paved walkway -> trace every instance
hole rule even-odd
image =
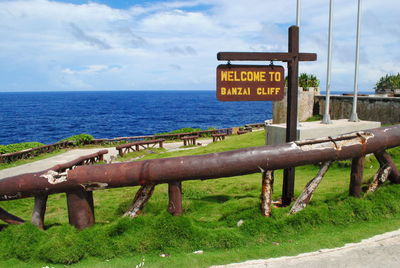
[[[242,263],[236,263],[218,266],[212,266],[212,268],[292,268],[358,268],[375,267],[396,268],[400,267],[400,230],[397,230],[363,240],[357,243],[346,244],[343,248],[324,249],[314,252],[301,254],[297,256],[289,257],[272,258],[268,259],[247,261]]]
[[[82,149],[75,149],[62,154],[57,155],[49,158],[18,166],[2,170],[0,170],[0,179],[21,174],[37,172],[45,170],[54,166],[60,164],[76,159],[82,156],[97,152],[103,149],[107,149],[109,152],[103,157],[108,163],[111,158],[115,158],[118,154],[118,151],[113,147],[111,148],[104,148]],[[181,142],[173,142],[171,143],[164,143],[163,145],[166,150],[169,151],[188,150],[197,148],[199,147],[179,148],[184,144]],[[205,146],[212,142],[212,139],[201,139],[196,141],[202,145],[200,146]]]

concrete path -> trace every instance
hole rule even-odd
[[[336,268],[358,268],[375,267],[396,268],[400,267],[400,230],[381,234],[357,243],[346,244],[344,247],[331,249],[324,249],[314,252],[301,254],[297,256],[289,257],[272,258],[268,259],[247,261],[242,263],[236,263],[218,266],[212,266],[212,268],[284,268]]]
[[[82,149],[75,149],[59,155],[54,156],[49,158],[18,166],[2,170],[0,170],[0,179],[12,176],[28,173],[38,172],[52,167],[58,164],[61,164],[79,158],[79,157],[97,152],[103,149],[107,149],[109,152],[103,157],[108,163],[111,158],[115,158],[119,152],[113,147],[110,148],[104,148]],[[198,148],[198,146],[194,147],[184,148],[179,148],[184,145],[182,142],[174,142],[170,143],[164,143],[164,148],[168,151],[188,150]],[[201,139],[197,141],[201,146],[205,146],[212,142],[212,139]]]

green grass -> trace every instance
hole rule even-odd
[[[305,120],[305,122],[320,121],[321,121],[323,117],[321,116],[323,115],[314,115]]]
[[[145,267],[206,267],[213,264],[220,264],[258,258],[264,258],[296,254],[328,247],[335,247],[380,233],[396,229],[400,227],[400,204],[398,200],[400,185],[386,185],[373,194],[361,199],[348,197],[350,170],[348,162],[344,161],[333,165],[326,175],[316,192],[311,203],[304,211],[292,216],[287,215],[289,208],[274,208],[272,218],[263,218],[259,211],[261,180],[261,175],[257,174],[203,181],[183,181],[183,203],[184,215],[180,217],[172,217],[166,211],[168,200],[168,190],[166,185],[157,186],[153,196],[145,207],[141,216],[133,220],[120,217],[130,204],[138,187],[111,189],[94,192],[96,218],[97,224],[93,227],[80,232],[69,226],[65,198],[65,194],[50,195],[46,216],[46,231],[38,230],[30,224],[15,226],[0,225],[0,267],[41,267],[46,266],[61,267],[65,264],[77,263],[70,267],[134,267],[145,258]],[[232,136],[223,141],[191,150],[147,155],[145,159],[218,152],[252,146],[264,145],[264,135],[261,131],[238,136]],[[2,208],[29,220],[33,203],[31,198],[0,203]],[[296,168],[296,183],[295,194],[299,194],[305,185],[318,171],[318,167],[311,165]],[[365,181],[369,180],[379,167],[372,156],[366,162],[364,176]],[[282,183],[282,171],[276,171],[275,176],[275,186],[274,199],[280,198]],[[400,149],[390,150],[396,163],[400,164]],[[205,254],[199,255],[192,254],[196,250],[203,250]],[[242,226],[236,227],[239,220],[245,221]],[[165,258],[159,257],[161,253],[170,254]]]
[[[17,143],[13,144],[3,145],[0,144],[0,154],[14,153],[15,152],[22,151],[27,149],[31,149],[31,148],[43,146],[44,144],[37,142],[24,142],[22,143]]]

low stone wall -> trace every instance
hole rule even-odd
[[[364,96],[358,96],[357,101],[357,115],[360,120],[379,121],[385,124],[395,124],[400,122],[400,97],[386,97]],[[330,115],[331,119],[338,119],[349,118],[352,110],[353,97],[349,96],[331,95],[330,100]],[[319,95],[314,96],[314,114],[324,115],[325,100],[325,96]]]
[[[299,87],[299,95],[298,112],[299,120],[304,121],[313,115],[314,96],[319,95],[319,88],[311,88],[308,90],[303,90],[303,88]],[[284,90],[284,99],[280,101],[273,102],[273,124],[285,123],[287,118],[287,87]]]

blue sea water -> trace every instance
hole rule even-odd
[[[156,133],[169,131],[185,127],[201,128],[205,129],[209,127],[223,128],[243,125],[247,123],[257,123],[272,118],[272,102],[220,102],[216,100],[215,91],[99,91],[95,92],[40,92],[0,93],[0,144],[5,144],[34,141],[50,144],[70,136],[82,133],[92,134],[96,138],[111,138],[125,136],[148,135]]]

